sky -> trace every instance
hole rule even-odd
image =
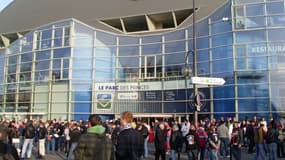
[[[0,0],[0,12],[8,5],[12,2],[14,1],[12,0]]]

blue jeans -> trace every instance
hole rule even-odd
[[[21,158],[27,158],[25,157],[30,158],[31,158],[31,156],[33,145],[33,140],[35,139],[31,138],[31,139],[26,138],[24,141],[21,155]]]
[[[70,149],[68,153],[68,155],[67,160],[72,160],[73,156],[73,153],[76,148],[78,144],[78,142],[72,142]]]
[[[265,152],[264,148],[264,144],[257,144],[255,145],[256,147],[256,153],[254,159],[254,160],[258,160],[259,154],[261,156],[261,160],[266,160]]]
[[[220,152],[221,156],[228,156],[229,154],[229,146],[230,148],[229,143],[229,139],[227,138],[222,137],[220,138],[221,142]]]
[[[210,160],[219,160],[218,155],[218,150],[209,149],[208,154]]]
[[[148,158],[148,138],[145,138],[144,141],[144,158]]]
[[[231,147],[232,158],[233,156],[234,158],[234,160],[241,160],[241,149],[238,147],[233,147],[235,146]]]
[[[275,143],[269,143],[268,146],[269,160],[276,160],[277,158],[277,144]]]
[[[55,139],[53,138],[49,141],[48,142],[47,147],[48,148],[46,149],[48,154],[50,151],[55,152]]]
[[[171,160],[176,160],[176,151],[172,149],[171,150]]]

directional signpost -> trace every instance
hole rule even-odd
[[[224,85],[225,81],[223,78],[219,78],[203,77],[191,77],[192,82],[193,84],[208,85]]]

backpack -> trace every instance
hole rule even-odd
[[[5,144],[5,148],[6,152],[4,153],[0,153],[0,160],[15,160],[14,156],[11,154],[11,150],[12,150],[11,146],[7,144]]]
[[[272,143],[277,141],[276,131],[272,128],[269,128],[266,134],[265,141],[266,139],[266,143]]]

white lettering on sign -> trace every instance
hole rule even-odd
[[[267,46],[256,47],[254,47],[250,50],[254,53],[262,53],[267,51],[268,50],[270,52],[285,52],[285,44],[284,46],[282,45],[278,45],[274,46],[270,46],[266,47]]]
[[[95,86],[96,90],[105,91],[130,91],[141,90],[145,90],[149,89],[149,86],[148,85],[144,85],[130,84],[116,85],[113,83],[96,83]]]

